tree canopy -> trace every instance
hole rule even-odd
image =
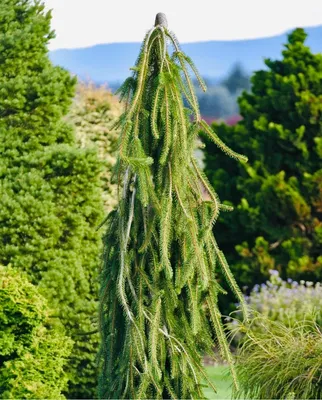
[[[243,119],[234,126],[229,127],[224,124],[213,124],[213,128],[226,143],[249,157],[249,164],[230,164],[209,140],[205,139],[207,145],[205,153],[205,172],[222,200],[236,207],[236,212],[224,215],[214,228],[214,232],[220,232],[218,241],[224,250],[239,282],[244,285],[251,286],[265,280],[268,276],[269,269],[279,269],[283,278],[291,277],[318,280],[322,275],[322,162],[322,55],[312,53],[305,43],[306,34],[300,27],[289,34],[281,60],[265,59],[266,69],[255,72],[251,79],[252,87],[249,93],[243,92],[239,99],[240,113]]]

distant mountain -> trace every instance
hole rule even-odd
[[[281,35],[266,38],[232,41],[217,41],[199,42],[182,44],[182,48],[194,61],[202,76],[212,79],[223,77],[237,61],[241,64],[248,73],[264,67],[263,58],[279,58],[287,39],[287,32]],[[61,65],[77,75],[82,79],[90,79],[95,82],[100,83],[107,82],[111,84],[123,81],[130,73],[129,68],[134,65],[140,48],[140,43],[115,43],[97,45],[92,47],[75,49],[62,49],[51,52],[50,57],[54,64]],[[308,34],[307,43],[314,53],[322,52],[322,26],[310,27],[305,29]]]

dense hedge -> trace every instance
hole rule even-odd
[[[39,2],[20,0],[2,0],[0,16],[0,215],[0,263],[6,266],[11,263],[16,268],[27,272],[31,282],[37,285],[55,312],[55,324],[62,324],[74,342],[74,347],[66,367],[70,378],[68,397],[91,398],[95,396],[96,388],[95,358],[99,339],[97,331],[97,272],[99,260],[100,237],[96,229],[103,218],[103,208],[99,178],[102,167],[95,150],[80,149],[77,145],[73,129],[62,119],[67,113],[74,95],[75,81],[68,72],[59,67],[54,67],[49,60],[47,45],[53,34],[50,30],[50,15]]]

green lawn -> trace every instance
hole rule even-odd
[[[208,376],[217,390],[216,394],[211,388],[207,388],[204,390],[205,396],[209,399],[217,399],[215,400],[224,399],[231,399],[231,395],[232,381],[229,371],[228,367],[224,366],[216,366],[212,367],[207,367]]]

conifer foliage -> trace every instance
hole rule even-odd
[[[246,154],[249,158],[249,164],[230,165],[222,155],[214,153],[214,146],[206,138],[205,165],[205,172],[221,197],[237,208],[234,216],[226,214],[215,228],[220,230],[221,234],[218,241],[224,250],[236,248],[237,251],[231,251],[228,259],[233,271],[239,271],[239,283],[250,287],[268,277],[270,268],[279,270],[283,278],[321,280],[322,276],[322,87],[322,54],[313,54],[305,42],[307,35],[303,29],[297,28],[289,34],[280,59],[276,60],[265,59],[266,69],[255,72],[252,78],[252,88],[249,94],[244,92],[239,99],[240,113],[244,120],[231,127],[223,125],[213,127],[229,145],[236,144],[237,150]]]
[[[35,0],[1,0],[0,13],[0,263],[6,267],[10,264],[15,268],[26,272],[31,283],[36,284],[55,312],[50,322],[64,326],[75,343],[66,369],[70,379],[68,393],[69,398],[94,398],[97,385],[96,380],[95,360],[99,334],[90,334],[97,329],[97,278],[100,240],[96,228],[102,217],[102,206],[99,176],[101,167],[96,152],[78,149],[72,128],[63,121],[74,96],[75,79],[66,71],[51,64],[48,55],[47,42],[54,36],[50,29],[51,14],[44,11],[44,5]],[[44,397],[53,397],[49,391]]]
[[[116,205],[116,185],[111,184],[111,173],[116,161],[117,140],[119,132],[110,128],[119,117],[122,111],[122,105],[117,98],[109,89],[104,86],[97,87],[92,83],[79,83],[74,101],[68,116],[68,120],[75,128],[76,138],[81,148],[94,148],[98,151],[99,157],[102,163],[101,183],[103,194],[104,209],[107,213]]]
[[[211,352],[215,336],[224,358],[229,361],[235,377],[232,361],[217,305],[218,295],[223,291],[216,280],[217,269],[221,269],[239,301],[245,309],[243,299],[228,266],[224,255],[218,247],[212,232],[212,227],[221,211],[227,211],[196,162],[193,152],[199,131],[203,128],[220,149],[237,160],[246,161],[245,157],[228,148],[201,118],[190,75],[190,69],[195,73],[201,86],[205,91],[205,86],[190,58],[181,51],[175,35],[169,31],[163,14],[158,14],[155,26],[146,35],[132,76],[125,81],[119,91],[127,106],[116,126],[121,128],[118,159],[115,174],[119,189],[118,206],[108,215],[101,275],[100,302],[101,335],[99,393],[100,398],[203,398],[201,380],[207,379],[202,364],[202,354]],[[168,52],[168,42],[174,46],[174,52]],[[184,107],[183,98],[187,100],[189,107]]]
[[[10,267],[0,266],[0,390],[0,399],[40,399],[49,397],[57,399],[65,399],[61,392],[67,388],[68,378],[64,370],[72,348],[72,340],[64,335],[59,327],[49,328],[49,318],[51,312],[44,297],[39,294],[39,289],[28,281],[26,275]]]

